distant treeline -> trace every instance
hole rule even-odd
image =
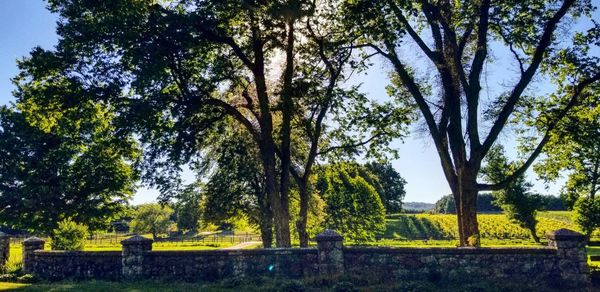
[[[430,211],[431,213],[438,214],[456,214],[456,207],[454,199],[451,194],[443,197],[436,202],[434,206]],[[494,196],[490,193],[482,193],[478,195],[477,204],[477,212],[501,212],[502,210],[498,206],[494,204]],[[543,210],[556,211],[567,210],[565,205],[561,198],[553,196],[542,196],[543,202]]]

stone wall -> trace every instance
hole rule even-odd
[[[31,273],[38,275],[48,280],[77,279],[117,280],[121,278],[122,262],[122,255],[121,251],[46,251],[38,250],[34,252],[34,264],[31,269]]]
[[[579,288],[589,286],[589,279],[584,236],[564,228],[548,235],[549,246],[537,248],[376,248],[342,247],[343,238],[332,230],[316,236],[317,248],[192,251],[152,251],[152,240],[139,236],[123,240],[123,252],[87,252],[41,251],[39,239],[25,240],[24,245],[24,269],[46,279],[81,278],[112,279],[173,279],[191,281],[210,281],[232,277],[279,276],[294,278],[313,277],[333,278],[344,275],[389,281],[412,280],[420,279],[433,281],[446,280],[479,279],[519,282],[530,284],[541,283],[559,287]]]
[[[407,248],[397,249],[345,248],[343,252],[346,272],[359,277],[380,278],[391,280],[443,280],[486,279],[492,278],[509,280],[513,282],[525,282],[532,283],[538,281],[546,283],[555,276],[555,264],[557,257],[556,250],[550,249],[505,249],[487,248],[469,249],[447,248]]]
[[[317,250],[313,249],[259,249],[255,250],[225,250],[203,251],[151,251],[145,254],[143,265],[144,278],[155,278],[182,279],[188,281],[211,281],[233,277],[272,276],[295,278],[301,278],[305,276],[314,276],[318,274]]]

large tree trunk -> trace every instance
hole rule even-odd
[[[309,241],[309,236],[307,230],[308,211],[309,207],[310,193],[307,182],[303,182],[298,184],[299,185],[300,205],[299,216],[296,222],[299,238],[300,243],[300,247],[308,247]]]
[[[282,214],[288,222],[289,229],[289,200],[290,178],[291,156],[291,123],[293,112],[292,89],[293,65],[294,31],[293,18],[288,21],[288,30],[286,54],[286,67],[284,73],[284,77],[283,88],[281,96],[282,100],[282,113],[281,136],[281,151],[280,162],[281,166],[280,179],[280,195]],[[288,238],[281,239],[286,241],[287,246],[291,245],[288,231]]]
[[[476,205],[477,203],[477,196],[478,192],[476,188],[476,178],[469,169],[461,172],[458,177],[459,181],[457,191],[459,193],[454,195],[456,201],[456,205],[459,230],[459,240],[460,246],[480,246],[480,236],[478,226]]]
[[[273,217],[270,208],[265,210],[262,210],[261,214],[262,216],[259,228],[260,228],[260,231],[262,243],[264,248],[270,248],[272,247],[273,237]]]
[[[261,152],[261,156],[265,173],[265,191],[269,200],[271,207],[275,229],[276,247],[291,247],[289,223],[289,209],[284,209],[282,202],[277,190],[276,176],[275,153],[273,144],[269,143],[263,143],[260,148]]]

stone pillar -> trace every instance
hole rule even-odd
[[[10,236],[0,231],[0,268],[4,267],[6,264],[9,258],[10,252]]]
[[[557,260],[556,264],[557,274],[560,274],[562,287],[577,288],[590,287],[589,269],[587,264],[586,239],[583,234],[567,229],[560,229],[547,234],[549,246],[557,250]]]
[[[317,235],[315,239],[317,243],[318,253],[318,259],[319,275],[329,279],[337,277],[344,274],[343,240],[343,236],[332,230],[327,229],[322,233]]]
[[[24,240],[22,244],[22,269],[24,273],[31,273],[34,271],[35,263],[34,251],[39,250],[43,250],[45,245],[45,241],[39,238],[35,237],[31,237]]]
[[[133,237],[121,241],[122,247],[122,274],[124,279],[138,279],[142,278],[144,274],[143,267],[143,262],[144,254],[148,251],[152,251],[152,246],[153,240],[138,235],[134,235]]]

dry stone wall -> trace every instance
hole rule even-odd
[[[139,236],[135,236],[123,241],[123,250],[119,252],[85,252],[43,251],[44,242],[35,238],[23,242],[24,270],[45,279],[56,280],[68,278],[85,279],[166,279],[192,281],[210,281],[234,277],[268,276],[293,278],[318,277],[330,279],[345,275],[385,281],[420,280],[438,281],[443,280],[480,279],[518,282],[530,284],[541,284],[567,288],[584,288],[590,285],[584,236],[574,231],[562,229],[548,235],[549,246],[537,248],[375,248],[343,247],[343,237],[329,230],[315,237],[317,248],[195,251],[152,251],[152,240]]]

